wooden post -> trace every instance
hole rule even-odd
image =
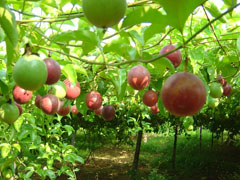
[[[178,131],[178,127],[177,123],[175,129],[174,144],[173,148],[172,161],[172,168],[175,169],[175,165],[176,155],[177,141]]]

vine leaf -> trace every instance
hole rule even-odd
[[[237,49],[240,56],[240,36],[237,40]]]
[[[9,9],[9,8],[5,6],[4,1],[1,1],[0,4],[0,24],[2,28],[7,36],[13,47],[16,47],[18,40],[18,35],[17,26],[15,18],[13,14]]]
[[[75,85],[76,85],[77,81],[77,74],[73,65],[74,64],[67,64],[67,66],[66,64],[62,70],[63,75],[68,79],[69,79],[72,84]]]
[[[159,2],[162,7],[163,7],[167,14],[167,18],[168,24],[182,32],[186,21],[189,16],[194,10],[197,7],[206,1],[207,0],[156,0],[154,1]]]
[[[215,16],[215,18],[222,14],[222,13],[215,3],[213,1],[210,1],[206,2],[204,6],[205,6],[205,7],[214,18]],[[225,17],[223,17],[219,19],[222,23],[226,23],[227,21]]]
[[[142,23],[147,23],[147,22],[156,24],[160,24],[163,26],[161,27],[166,27],[168,20],[167,22],[166,16],[165,16],[159,11],[155,9],[146,7],[142,7],[134,9],[134,11],[130,12],[124,20],[121,28],[134,25]]]

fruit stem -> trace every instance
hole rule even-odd
[[[185,47],[186,43],[185,42],[183,33],[182,33],[183,47],[183,48],[185,52],[185,59],[184,72],[187,72],[188,64],[188,59],[189,61],[188,56],[188,52],[186,46]]]
[[[52,53],[49,49],[48,56],[50,58]]]
[[[25,46],[25,50],[23,54],[23,56],[26,55],[31,55],[32,53],[32,48],[31,48],[29,43],[28,42]]]
[[[185,59],[184,72],[187,72],[188,62],[188,58],[187,55]]]

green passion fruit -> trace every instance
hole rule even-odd
[[[18,118],[20,113],[18,107],[14,104],[5,103],[1,105],[0,110],[0,120],[9,124],[11,124],[15,122]]]
[[[210,86],[210,96],[214,98],[220,98],[223,94],[223,89],[221,84],[219,83],[214,82],[214,84],[213,82]]]
[[[208,102],[208,106],[211,108],[216,108],[217,107],[219,103],[219,99],[215,98],[209,97]]]
[[[64,98],[66,96],[67,90],[66,86],[65,85],[62,81],[58,81],[58,82],[52,85],[50,89],[50,94],[52,94],[56,96],[60,99]]]
[[[48,74],[46,65],[43,60],[39,57],[35,55],[27,55],[29,56],[24,56],[20,57],[13,69],[13,78],[17,85],[24,89],[34,91],[32,90],[37,90],[41,88],[46,81],[47,79]]]
[[[125,13],[127,8],[127,4],[126,0],[82,0],[82,5],[83,11],[87,19],[94,25],[98,27],[104,28],[112,26],[118,23],[123,17]]]

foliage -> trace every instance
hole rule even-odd
[[[69,79],[74,85],[78,81],[81,87],[81,95],[75,100],[66,100],[65,105],[71,105],[76,104],[79,111],[78,115],[70,114],[64,118],[58,115],[49,116],[44,114],[41,110],[34,106],[34,98],[23,106],[23,113],[14,124],[8,125],[2,122],[0,124],[0,171],[11,170],[15,177],[28,180],[37,175],[44,179],[48,177],[53,180],[65,173],[71,179],[76,179],[77,163],[85,163],[80,153],[83,149],[74,147],[74,135],[79,132],[85,136],[84,142],[88,143],[88,138],[98,141],[102,144],[109,142],[116,145],[127,143],[132,145],[131,137],[143,128],[145,132],[165,133],[170,134],[177,123],[180,127],[180,133],[190,134],[184,128],[184,118],[178,118],[174,117],[166,111],[159,95],[158,106],[160,113],[156,115],[150,114],[149,107],[142,104],[142,97],[146,89],[139,91],[133,90],[127,83],[127,73],[134,66],[140,64],[147,68],[152,76],[149,88],[159,93],[166,79],[171,75],[177,72],[188,71],[198,76],[203,82],[209,93],[209,85],[217,80],[217,75],[221,74],[233,88],[231,96],[219,98],[220,104],[215,109],[211,109],[205,104],[201,111],[193,117],[195,130],[199,127],[208,128],[218,136],[224,131],[228,131],[232,139],[240,132],[239,117],[240,80],[239,67],[240,42],[239,33],[239,11],[234,9],[240,5],[237,1],[222,0],[222,4],[218,4],[214,1],[194,0],[154,0],[134,1],[128,2],[128,7],[124,18],[116,25],[107,29],[96,28],[84,16],[81,5],[81,0],[0,0],[0,105],[13,100],[12,90],[15,85],[12,74],[14,66],[20,57],[29,51],[33,54],[38,55],[43,59],[50,56],[60,64],[62,72],[61,80]],[[96,90],[102,94],[104,105],[113,105],[116,110],[115,120],[109,122],[104,121],[101,116],[97,116],[87,108],[85,102],[86,94],[92,90]],[[180,66],[175,69],[168,59],[159,54],[160,49],[169,44],[174,44],[183,53],[183,61]],[[37,91],[33,91],[33,96],[47,94],[49,87],[45,85]]]

